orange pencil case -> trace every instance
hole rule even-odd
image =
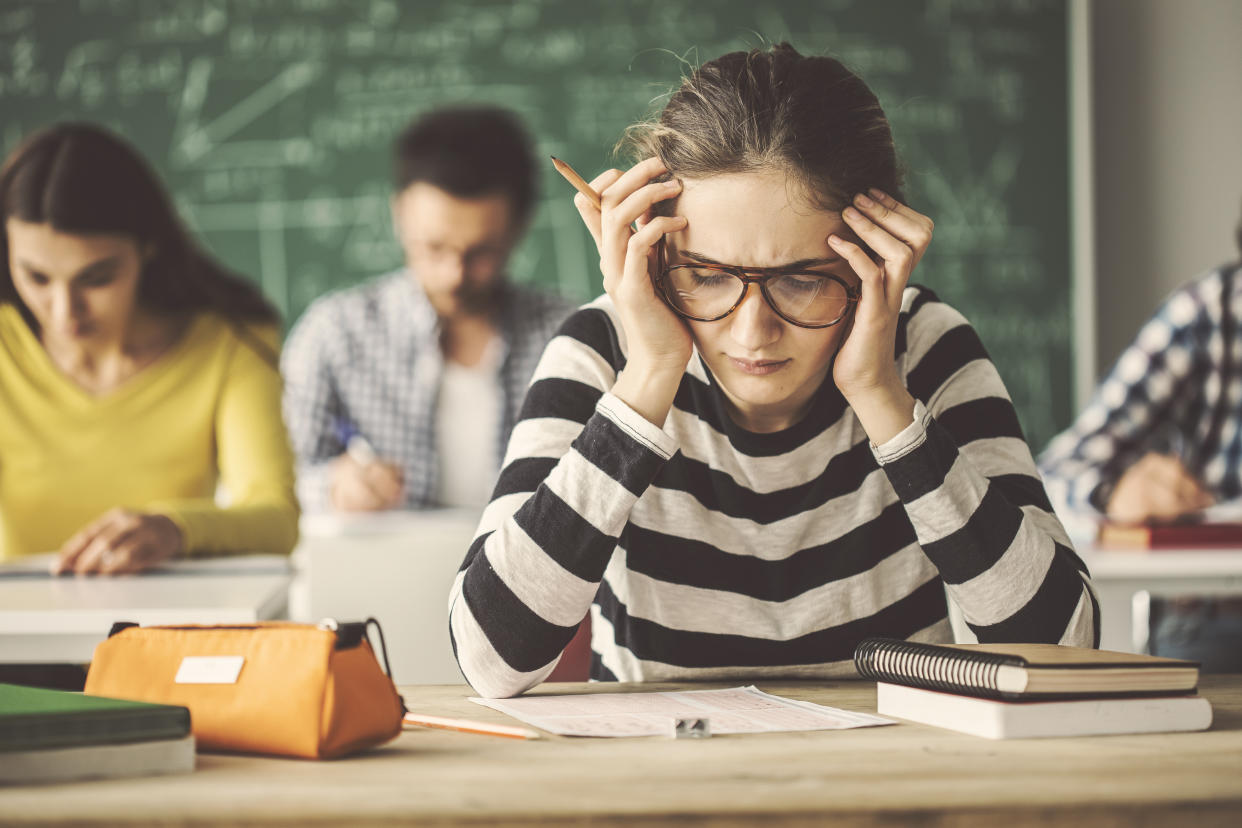
[[[259,753],[308,758],[337,758],[381,744],[398,735],[405,707],[392,682],[384,647],[385,668],[381,669],[367,637],[367,628],[374,625],[384,648],[382,631],[374,618],[365,622],[306,624],[271,622],[233,626],[140,626],[123,622],[115,624],[108,638],[97,646],[86,680],[85,694],[185,706],[191,711],[191,727],[200,749]]]

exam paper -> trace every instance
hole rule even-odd
[[[771,695],[752,686],[728,689],[669,692],[643,692],[533,696],[505,699],[470,698],[470,701],[498,710],[531,725],[559,735],[593,737],[618,737],[670,735],[675,718],[709,718],[712,734],[826,730],[894,724],[894,720],[870,714],[848,711]]]

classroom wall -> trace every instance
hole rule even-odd
[[[1165,296],[1177,286],[1213,266],[1238,257],[1233,235],[1242,209],[1242,3],[1238,0],[1095,0],[1091,5],[1092,89],[1094,117],[1097,370],[1102,377]]]

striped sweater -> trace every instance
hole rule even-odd
[[[916,401],[915,422],[883,446],[874,447],[829,375],[803,420],[781,432],[761,434],[744,431],[730,420],[721,391],[697,353],[690,361],[663,429],[647,421],[609,392],[626,360],[625,335],[607,296],[571,315],[545,351],[514,429],[495,490],[450,593],[450,634],[462,673],[479,694],[496,697],[520,694],[546,677],[588,610],[592,621],[592,679],[630,681],[852,676],[854,646],[871,634],[938,643],[952,640],[946,593],[980,641],[1039,641],[1091,646],[1098,640],[1098,611],[1086,569],[1052,511],[1005,388],[976,334],[963,317],[923,287],[905,290],[895,349],[898,372]]]

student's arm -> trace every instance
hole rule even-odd
[[[479,694],[491,697],[512,696],[532,687],[548,675],[588,611],[633,506],[677,447],[672,438],[610,393],[621,363],[614,322],[598,305],[574,313],[544,352],[509,444],[497,485],[450,595],[450,631],[461,672]]]
[[[331,316],[329,304],[313,304],[304,314],[290,334],[282,354],[281,370],[284,380],[283,410],[297,464],[297,494],[303,508],[309,512],[324,512],[330,509],[333,463],[344,451],[336,431],[337,423],[344,415],[334,376],[333,350],[341,335],[340,327]]]
[[[916,400],[915,421],[900,434],[873,450],[909,515],[921,547],[935,566],[978,640],[986,642],[1045,642],[1094,647],[1098,642],[1098,610],[1087,572],[1050,505],[1004,385],[977,336],[963,317],[923,289],[906,291],[898,342],[904,341],[907,386]]]
[[[1175,292],[1141,330],[1132,344],[1126,349],[1071,428],[1056,437],[1041,455],[1039,464],[1055,507],[1065,514],[1101,519],[1113,490],[1124,473],[1149,452],[1176,450],[1178,445],[1168,445],[1170,433],[1184,427],[1173,420],[1176,411],[1192,399],[1202,399],[1201,386],[1210,367],[1203,344],[1203,332],[1215,329],[1207,305],[1219,295],[1220,279],[1206,279]]]
[[[184,553],[191,555],[199,553],[250,553],[289,554],[297,542],[299,510],[294,491],[293,458],[280,412],[281,382],[275,361],[277,333],[272,329],[259,334],[271,349],[266,355],[245,341],[235,342],[218,403],[215,432],[220,478],[229,498],[229,505],[220,508],[212,499],[183,500],[151,504],[147,510],[167,515],[182,531]]]

